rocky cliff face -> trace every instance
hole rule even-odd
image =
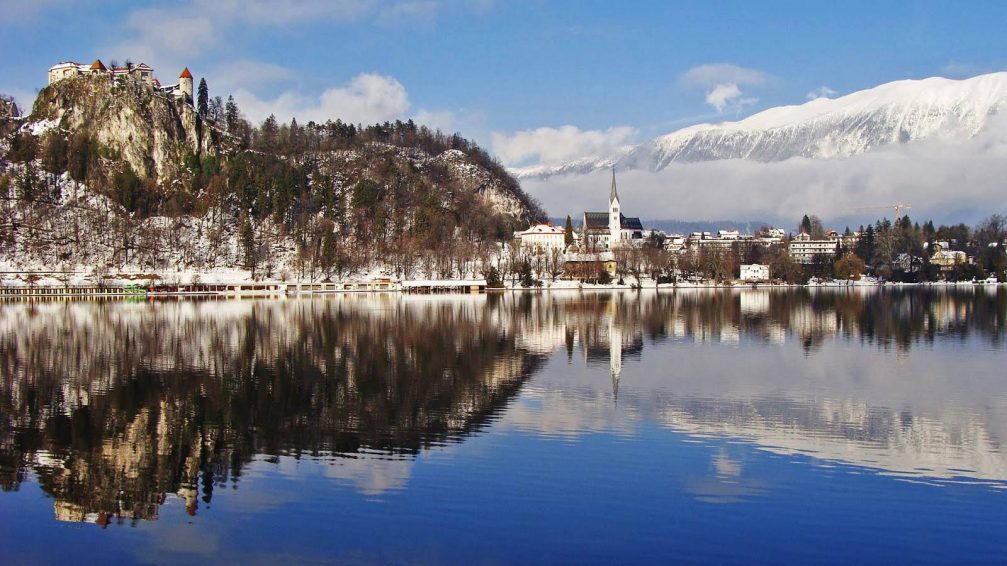
[[[29,119],[39,129],[58,127],[72,132],[85,131],[96,139],[99,145],[119,155],[140,177],[164,183],[176,178],[181,172],[186,154],[214,155],[218,153],[217,134],[200,119],[192,105],[156,91],[145,85],[131,81],[114,82],[107,76],[65,79],[47,87],[39,93]]]

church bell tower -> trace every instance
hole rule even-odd
[[[609,243],[609,247],[615,247],[621,237],[621,209],[617,191],[615,172],[614,166],[612,169],[612,179],[610,195],[609,218],[609,230],[610,234]]]

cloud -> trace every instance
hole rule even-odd
[[[737,84],[733,83],[715,85],[706,95],[705,100],[707,104],[709,104],[716,110],[718,114],[729,108],[735,111],[739,111],[746,106],[753,104],[759,100],[757,98],[749,97],[742,97],[742,93]]]
[[[288,121],[295,117],[303,123],[309,121],[323,122],[329,119],[341,119],[346,122],[369,124],[402,118],[409,109],[410,104],[405,87],[397,80],[389,76],[365,73],[359,75],[344,85],[328,88],[318,97],[307,96],[293,91],[288,91],[271,100],[263,100],[246,90],[235,91],[235,99],[247,118],[257,123],[271,114],[281,121]]]
[[[755,69],[741,67],[731,64],[722,63],[718,64],[706,64],[693,67],[684,73],[681,78],[686,84],[694,86],[710,87],[726,83],[732,83],[740,85],[756,85],[764,83],[767,78],[765,73]]]
[[[387,25],[415,24],[417,23],[428,24],[432,23],[441,7],[440,1],[432,0],[411,0],[388,5],[381,9],[378,15],[378,22]]]
[[[334,22],[358,20],[374,12],[379,4],[376,0],[215,0],[209,3],[194,2],[189,5],[190,9],[208,14],[219,22],[239,22],[267,27],[283,26],[294,23],[307,22]]]
[[[232,61],[227,61],[208,74],[216,82],[212,86],[219,92],[232,92],[241,88],[253,90],[258,87],[271,85],[289,80],[295,75],[290,69],[276,64],[248,59],[240,59]]]
[[[744,160],[729,160],[671,165],[658,172],[630,171],[620,172],[620,193],[627,214],[653,219],[705,220],[715,218],[778,221],[790,226],[805,213],[815,213],[827,221],[853,225],[874,219],[850,214],[852,208],[898,202],[911,202],[913,218],[933,218],[939,222],[973,222],[994,213],[1005,213],[1001,180],[1007,176],[1007,116],[992,119],[984,132],[966,142],[936,139],[887,146],[866,154],[840,159],[813,159],[797,158],[768,163]],[[522,187],[541,201],[553,217],[594,209],[607,197],[608,172],[602,171],[587,175],[554,176],[547,180],[523,179]]]
[[[612,127],[606,130],[583,130],[571,125],[565,125],[558,128],[545,127],[508,134],[494,133],[491,137],[491,144],[494,151],[506,164],[517,165],[532,159],[536,160],[536,164],[553,164],[580,158],[590,157],[604,154],[617,150],[631,142],[636,133],[635,129],[625,126]]]
[[[135,32],[138,38],[142,38],[142,45],[153,51],[167,51],[174,54],[188,56],[197,54],[215,43],[214,26],[207,17],[197,14],[178,14],[170,10],[152,8],[133,11],[126,16],[125,27]]]
[[[126,14],[122,27],[126,33],[125,38],[102,50],[158,65],[177,65],[183,60],[226,45],[231,34],[247,34],[249,28],[275,28],[301,24],[338,23],[358,21],[374,17],[385,12],[408,13],[420,9],[416,4],[437,3],[432,0],[412,0],[404,2],[382,2],[378,0],[215,0],[209,3],[190,1],[162,7],[138,8]]]
[[[436,110],[420,109],[413,118],[417,124],[424,125],[433,130],[440,130],[443,132],[452,133],[456,131],[458,120],[456,114],[449,110]]]
[[[0,28],[5,24],[22,24],[28,21],[34,22],[35,18],[45,11],[60,7],[64,5],[70,4],[69,0],[0,0],[0,13],[3,17],[0,21]]]
[[[823,85],[807,93],[806,98],[809,100],[813,100],[821,98],[830,98],[834,97],[837,93],[834,89]]]
[[[739,112],[744,108],[758,102],[757,98],[744,96],[740,86],[760,85],[766,81],[767,76],[764,72],[754,69],[741,67],[726,63],[696,65],[684,73],[681,78],[682,83],[690,87],[702,87],[705,91],[705,101],[715,109],[719,114],[726,111]]]

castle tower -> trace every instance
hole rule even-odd
[[[609,218],[609,247],[615,247],[618,243],[621,237],[621,219],[620,204],[617,192],[615,173],[615,169],[613,166],[612,173],[612,181],[610,195]]]
[[[180,75],[179,80],[179,88],[183,94],[187,96],[187,100],[193,100],[193,77],[186,66]]]

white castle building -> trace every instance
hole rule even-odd
[[[584,212],[582,227],[583,233],[582,240],[588,250],[605,250],[633,244],[634,240],[639,241],[643,239],[643,229],[640,219],[636,217],[626,217],[621,212],[621,207],[618,195],[614,169],[613,168],[610,195],[610,204],[608,212]]]
[[[159,80],[154,76],[154,69],[145,63],[137,65],[117,66],[109,69],[98,58],[90,65],[71,61],[61,62],[51,67],[48,71],[48,82],[49,86],[63,79],[84,76],[107,76],[115,80],[132,80],[149,86],[154,89],[177,98],[191,101],[193,97],[193,78],[188,68],[183,69],[177,84],[165,86],[161,85]]]

